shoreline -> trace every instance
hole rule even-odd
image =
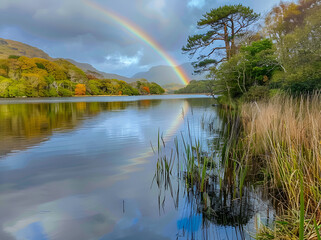
[[[146,100],[159,100],[176,99],[199,98],[210,98],[212,97],[204,94],[165,94],[161,95],[148,95],[126,96],[123,95],[121,96],[118,95],[114,96],[109,95],[105,96],[84,96],[62,97],[54,97],[22,98],[0,98],[0,105],[5,104],[18,104],[41,103],[47,103],[80,102],[128,102]]]
[[[66,97],[62,96],[52,97],[29,97],[25,96],[19,97],[10,97],[6,98],[0,97],[0,100],[19,99],[17,100],[28,99],[48,99],[71,98],[92,97],[134,97],[153,96],[162,96],[181,95],[203,95],[210,96],[210,94],[208,93],[181,93],[179,94],[172,93],[168,94],[158,94],[140,95],[78,95]]]

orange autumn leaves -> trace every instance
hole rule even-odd
[[[81,96],[86,94],[86,85],[84,84],[77,84],[75,90],[75,95],[80,96]]]
[[[148,94],[150,94],[150,90],[148,86],[143,86],[142,89],[144,91]]]

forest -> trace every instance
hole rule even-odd
[[[192,57],[197,56],[194,66],[197,72],[205,71],[209,74],[211,93],[218,96],[219,103],[231,105],[238,101],[245,102],[261,99],[266,99],[280,92],[286,92],[294,95],[309,94],[316,90],[321,89],[321,8],[319,0],[301,0],[297,3],[293,2],[282,2],[276,6],[265,16],[261,16],[249,8],[241,5],[224,6],[213,10],[207,13],[197,22],[197,26],[203,33],[189,36],[187,43],[182,49],[184,53],[188,53]]]
[[[23,56],[10,55],[8,58],[0,59],[0,97],[4,98],[21,97],[68,97],[76,95],[80,96],[87,95],[137,95],[160,94],[164,93],[164,89],[155,83],[151,83],[146,80],[141,80],[131,84],[115,79],[98,79],[92,74],[88,74],[83,71],[71,63],[64,59],[48,60],[41,58],[31,58]]]

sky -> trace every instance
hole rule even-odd
[[[185,54],[182,54],[181,47],[185,45],[188,36],[197,33],[196,23],[204,14],[214,8],[227,4],[237,4],[241,3],[252,8],[263,15],[267,13],[279,0],[181,0],[26,0],[0,0],[0,37],[23,42],[41,49],[54,58],[70,58],[80,62],[89,63],[99,70],[109,73],[114,73],[129,77],[138,72],[146,71],[153,66],[168,64],[155,50],[102,11],[104,9],[110,11],[127,20],[137,26],[158,43],[165,52],[174,58],[177,64],[194,61]],[[100,9],[92,7],[89,1],[99,5]]]

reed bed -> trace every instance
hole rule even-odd
[[[180,145],[176,137],[175,142],[175,150],[171,151],[168,158],[163,150],[165,144],[160,133],[158,144],[158,158],[155,176],[157,184],[171,190],[171,195],[176,196],[172,192],[172,186],[168,183],[171,175],[175,175],[185,180],[185,189],[199,200],[204,216],[210,218],[218,214],[216,209],[211,205],[212,199],[208,197],[212,190],[213,186],[217,186],[220,193],[228,192],[231,199],[241,201],[246,200],[248,185],[263,185],[266,190],[265,194],[269,193],[274,203],[277,214],[273,227],[261,225],[256,235],[257,239],[311,239],[321,240],[320,234],[321,226],[321,93],[317,92],[310,96],[304,96],[297,98],[286,95],[276,96],[268,101],[249,103],[243,103],[239,111],[222,110],[219,115],[224,120],[219,131],[212,130],[220,136],[214,142],[216,152],[204,153],[199,139],[191,139],[190,134],[181,137]]]
[[[258,164],[262,165],[261,172],[264,177],[263,182],[268,188],[275,198],[279,211],[279,218],[274,229],[270,229],[263,227],[261,233],[257,235],[259,239],[320,239],[319,232],[321,220],[321,93],[317,92],[311,96],[303,96],[299,99],[284,95],[275,97],[268,102],[248,103],[242,105],[241,112],[244,134],[242,138],[243,155],[243,161],[246,161],[245,166],[251,162],[251,165]]]

